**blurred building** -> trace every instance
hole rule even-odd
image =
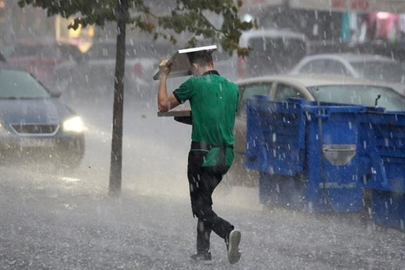
[[[48,17],[46,11],[40,8],[36,8],[29,6],[22,8],[18,5],[18,1],[14,0],[0,0],[0,45],[3,50],[5,46],[18,42],[22,42],[26,43],[33,42],[47,42],[56,41],[74,43],[84,50],[89,46],[91,39],[94,34],[94,27],[90,26],[83,29],[74,30],[72,29],[68,29],[68,25],[73,21],[73,18],[67,20],[59,16]]]
[[[396,44],[405,44],[405,15],[389,12],[394,9],[381,5],[385,10],[379,12],[366,10],[371,4],[364,4],[372,1],[365,0],[354,2],[350,0],[309,0],[305,1],[291,0],[243,0],[244,4],[241,11],[242,18],[250,19],[255,18],[261,27],[269,27],[286,28],[303,33],[312,41],[340,41],[350,43],[364,43],[376,41],[384,41]],[[104,28],[88,26],[84,29],[80,28],[76,30],[68,29],[68,25],[72,22],[73,18],[66,20],[59,16],[49,17],[43,9],[28,6],[22,9],[18,5],[18,0],[0,0],[0,47],[17,41],[24,42],[40,40],[53,40],[74,43],[84,52],[88,49],[94,38],[114,39],[116,35],[116,23],[107,23]],[[144,2],[152,6],[155,14],[169,14],[176,3],[172,0],[153,0]],[[148,35],[128,26],[127,37],[142,38]],[[214,14],[206,14],[215,25],[221,24],[221,17]],[[353,11],[349,11],[346,5],[351,1],[355,3],[363,3]],[[182,41],[187,40],[188,34],[178,37]],[[315,2],[319,5],[311,9],[310,4]],[[327,5],[334,5],[333,9],[327,10]],[[373,0],[372,3],[380,2]],[[361,8],[366,9],[361,12]]]
[[[260,26],[269,27],[288,28],[295,31],[303,33],[312,41],[329,41],[338,40],[342,42],[353,43],[361,43],[378,41],[382,41],[394,44],[396,43],[405,44],[405,15],[398,12],[405,9],[405,1],[377,0],[308,0],[304,1],[294,0],[243,0],[244,5],[242,11],[243,15],[247,14],[257,20]]]
[[[325,40],[340,39],[342,32],[342,13],[340,12],[321,11],[317,10],[293,9],[286,5],[261,5],[257,6],[245,6],[242,10],[242,16],[248,14],[257,21],[260,27],[269,28],[286,28],[296,32],[304,33],[310,40]]]

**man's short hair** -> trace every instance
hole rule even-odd
[[[211,52],[207,51],[199,51],[197,52],[189,53],[188,56],[191,64],[195,63],[201,66],[206,66],[212,63],[213,61],[212,57]]]

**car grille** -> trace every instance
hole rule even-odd
[[[54,134],[58,131],[59,127],[59,125],[55,124],[49,125],[51,124],[12,124],[11,126],[16,133],[21,134],[43,135],[49,135]]]

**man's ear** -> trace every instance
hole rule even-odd
[[[198,65],[195,63],[191,63],[191,71],[193,76],[197,76],[199,71],[198,70]]]

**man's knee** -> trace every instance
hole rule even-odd
[[[192,209],[195,216],[200,219],[205,219],[209,218],[212,212],[211,206],[210,204],[206,204],[202,202],[196,202],[198,203],[194,203]]]

